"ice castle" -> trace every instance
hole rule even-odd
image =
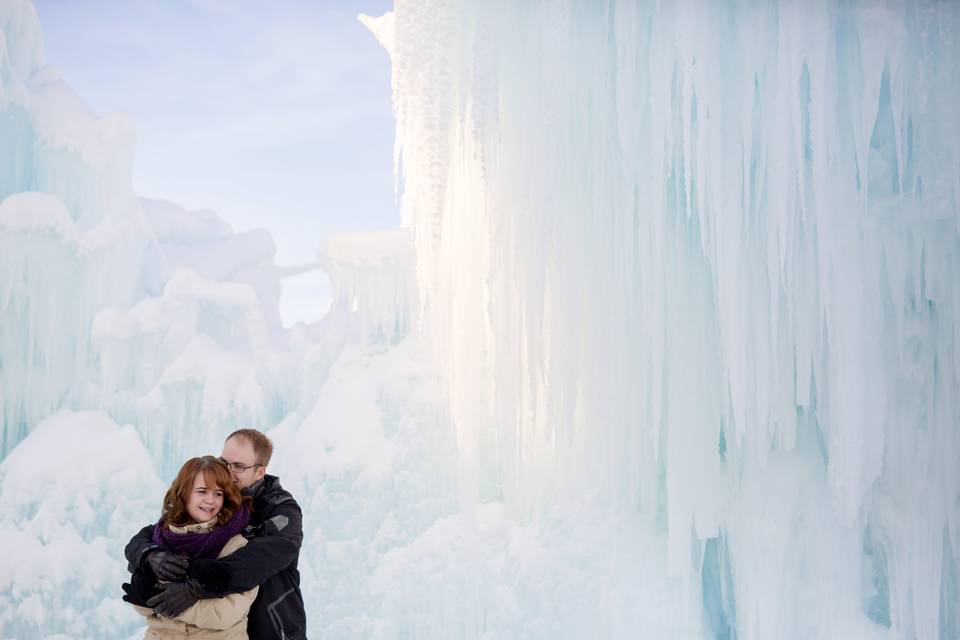
[[[96,117],[43,57],[41,26],[28,0],[0,0],[0,637],[19,640],[141,637],[141,620],[120,598],[123,544],[140,525],[155,520],[164,487],[184,457],[213,451],[238,424],[266,430],[278,446],[272,467],[304,507],[303,585],[311,637],[334,639],[811,639],[957,640],[960,636],[960,4],[930,0],[552,1],[396,0],[392,13],[362,19],[391,55],[402,228],[330,237],[318,259],[335,289],[332,310],[319,324],[283,329],[278,312],[281,273],[269,233],[236,233],[216,214],[138,197],[130,188],[134,122],[123,116]]]

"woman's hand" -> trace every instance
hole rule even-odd
[[[137,570],[130,578],[130,582],[122,585],[124,593],[123,600],[132,604],[147,607],[147,601],[157,592],[155,584],[155,577],[147,571],[141,570]]]
[[[181,582],[171,582],[163,586],[162,590],[147,601],[147,606],[153,609],[157,616],[167,618],[175,618],[205,595],[202,588],[196,580],[188,579]]]

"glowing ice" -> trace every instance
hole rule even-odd
[[[217,215],[135,197],[129,186],[132,124],[123,117],[96,118],[42,60],[41,32],[31,5],[23,0],[0,0],[0,535],[27,552],[0,562],[0,636],[128,637],[140,623],[119,601],[123,531],[153,517],[163,483],[183,457],[216,450],[225,432],[242,423],[269,429],[278,446],[273,468],[304,504],[307,535],[301,564],[312,637],[359,638],[955,638],[960,636],[960,234],[959,8],[951,3],[557,3],[397,2],[394,13],[364,20],[391,55],[404,229],[331,238],[317,260],[330,275],[335,301],[324,321],[283,331],[277,311],[280,278],[268,233],[234,233]],[[79,587],[80,564],[49,560],[83,556],[95,574]]]
[[[950,4],[802,3],[554,3],[536,6],[463,2],[400,2],[374,30],[390,34],[404,217],[415,230],[421,300],[457,439],[461,505],[467,520],[476,521],[478,504],[501,498],[509,519],[534,525],[585,493],[613,514],[631,514],[666,542],[666,571],[633,575],[640,582],[684,585],[659,622],[653,637],[880,637],[952,638],[960,635],[957,553],[960,548],[960,371],[960,155],[958,6]],[[557,605],[548,618],[571,630],[580,620],[609,621],[644,602],[615,600],[603,607]],[[468,636],[486,631],[477,613]],[[629,552],[612,543],[610,562]]]

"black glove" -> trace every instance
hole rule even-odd
[[[187,557],[164,551],[156,550],[149,553],[146,557],[146,563],[150,568],[158,579],[168,581],[180,580],[184,578],[189,562]]]
[[[157,594],[157,579],[153,574],[149,567],[145,569],[137,569],[130,577],[130,581],[123,584],[124,601],[144,607],[147,606],[147,601]]]
[[[148,568],[146,569],[139,569],[132,574],[129,583],[124,583],[122,586],[124,593],[123,600],[132,604],[146,607],[149,599],[157,593],[156,578]]]
[[[148,594],[144,593],[134,581],[130,583],[123,583],[122,588],[125,594],[122,598],[122,600],[135,605],[146,607],[147,605]]]
[[[229,572],[225,567],[224,563],[218,560],[208,559],[192,559],[187,572],[187,577],[196,579],[206,590],[215,594],[223,594],[228,592]]]
[[[196,580],[188,578],[184,581],[167,583],[162,591],[150,598],[147,602],[147,606],[153,609],[158,616],[166,618],[175,618],[195,603],[205,595],[200,585]]]
[[[141,595],[136,591],[131,583],[123,583],[122,588],[125,594],[122,598],[123,601],[136,605],[142,606],[146,607],[146,601],[142,599]]]

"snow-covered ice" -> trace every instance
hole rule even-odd
[[[137,638],[142,620],[120,600],[124,541],[157,514],[163,488],[185,457],[218,451],[224,435],[241,425],[266,429],[278,446],[272,468],[304,506],[303,586],[311,638],[817,638],[955,640],[960,635],[960,4],[939,2],[591,2],[515,3],[397,0],[393,13],[361,19],[391,55],[403,228],[331,236],[310,266],[280,269],[267,231],[235,232],[218,214],[136,196],[129,185],[135,123],[123,115],[97,117],[44,60],[40,24],[28,0],[0,0],[0,543],[0,598],[0,637]],[[320,322],[283,328],[278,310],[282,278],[319,267],[329,276],[334,301]]]

